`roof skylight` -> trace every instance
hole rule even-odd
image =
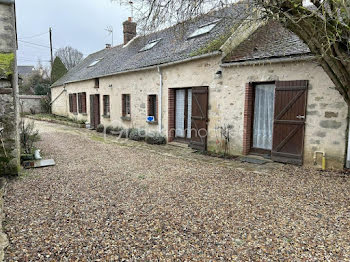
[[[158,39],[154,40],[148,43],[141,49],[138,51],[141,52],[146,51],[151,49],[160,42],[161,39]]]
[[[93,63],[90,63],[88,67],[90,67],[94,66],[102,60],[102,58],[98,59],[97,59],[92,62]]]
[[[203,25],[196,29],[188,38],[192,38],[205,34],[209,33],[217,24],[220,20],[216,20],[208,24]]]

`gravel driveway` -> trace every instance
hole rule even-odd
[[[6,222],[5,229],[10,241],[6,254],[8,261],[30,261],[34,260],[49,261],[114,261],[118,260],[135,261],[216,261],[220,260],[251,261],[318,261],[322,260],[339,261],[350,261],[350,177],[330,172],[318,172],[291,166],[284,166],[265,174],[235,169],[214,164],[209,161],[195,161],[176,158],[145,149],[118,146],[79,134],[75,129],[47,123],[37,123],[43,140],[38,144],[46,156],[54,158],[58,164],[54,167],[27,171],[25,175],[10,183],[5,201]]]

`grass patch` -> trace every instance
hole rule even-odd
[[[61,116],[56,115],[52,114],[37,114],[33,115],[26,115],[28,118],[36,120],[48,121],[49,122],[60,123],[65,124],[63,123],[79,125],[80,127],[84,127],[85,125],[86,120],[79,120],[76,118],[72,118]]]

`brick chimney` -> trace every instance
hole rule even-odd
[[[123,23],[124,42],[124,46],[125,45],[130,41],[136,36],[136,27],[138,25],[134,22],[132,22],[132,18],[130,17],[129,16],[128,20]]]

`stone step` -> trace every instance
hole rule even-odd
[[[167,144],[171,146],[178,147],[187,149],[191,149],[189,148],[187,143],[175,142],[171,142]]]

